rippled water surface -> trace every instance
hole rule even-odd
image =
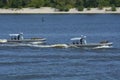
[[[0,46],[0,80],[68,80],[120,80],[120,15],[95,15],[97,14],[91,15],[50,15],[46,14],[48,15],[0,15],[0,38],[4,39],[5,38],[9,38],[8,34],[11,33],[17,33],[22,32],[24,33],[24,37],[28,38],[33,37],[43,37],[47,39],[47,44],[67,43],[67,44],[71,42],[69,38],[76,37],[82,35],[86,35],[87,37],[87,42],[90,43],[99,42],[103,40],[108,40],[112,42],[113,42],[113,48],[108,49],[82,50],[84,49],[74,48],[44,48],[31,46],[27,47],[23,46]]]

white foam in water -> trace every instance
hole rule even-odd
[[[55,44],[50,46],[54,47],[52,48],[66,48],[70,47],[66,44]]]
[[[26,44],[20,43],[18,44],[0,44],[0,46],[5,46],[10,47],[19,46],[17,47],[22,46],[30,46],[30,44]]]
[[[47,45],[35,45],[31,44],[28,46],[34,47],[47,48],[68,48],[68,45],[64,44],[59,44]]]
[[[50,45],[29,45],[29,46],[34,47],[45,48],[49,48],[53,46]]]
[[[22,47],[32,47],[45,48],[69,48],[69,45],[65,44],[56,44],[48,45],[44,45],[30,44],[25,44],[22,43],[18,44],[1,44],[0,46],[15,47],[13,46]],[[112,48],[112,46],[108,46],[104,45],[106,46],[100,46],[92,48],[93,49],[101,49]]]
[[[99,46],[92,49],[101,49],[108,48],[112,48],[112,46]]]

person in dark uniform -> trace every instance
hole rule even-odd
[[[18,36],[18,40],[20,40],[20,33]]]
[[[83,38],[80,39],[80,44],[83,44]]]

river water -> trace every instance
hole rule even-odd
[[[46,44],[55,44],[64,43],[68,44],[71,43],[70,38],[74,37],[78,37],[81,35],[85,35],[88,43],[94,43],[99,42],[103,40],[107,40],[111,42],[113,42],[113,48],[108,49],[86,50],[81,49],[77,48],[44,48],[31,46],[27,47],[19,46],[0,46],[0,80],[68,80],[66,79],[73,80],[120,80],[120,15],[108,14],[101,14],[81,15],[75,14],[61,15],[59,14],[55,15],[51,14],[41,15],[19,15],[15,14],[17,15],[0,15],[0,38],[4,39],[9,38],[8,34],[13,33],[18,33],[23,32],[25,38],[36,37],[42,37],[47,39]]]

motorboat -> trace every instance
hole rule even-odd
[[[74,48],[87,49],[100,49],[107,48],[111,48],[113,43],[106,40],[102,41],[98,43],[87,43],[86,38],[86,36],[80,36],[82,37],[77,37],[69,39],[73,42],[69,44],[53,44],[48,47],[57,48]]]
[[[23,37],[23,33],[18,33],[20,34],[9,34],[10,38],[8,39],[0,39],[0,44],[21,44],[19,43],[26,44],[44,44],[46,39],[44,38],[25,38]]]
[[[113,43],[106,40],[102,41],[98,43],[87,43],[86,38],[86,36],[83,36],[79,37],[71,38],[72,44],[69,44],[69,47],[79,48],[88,49],[92,49],[105,48],[111,48]]]

